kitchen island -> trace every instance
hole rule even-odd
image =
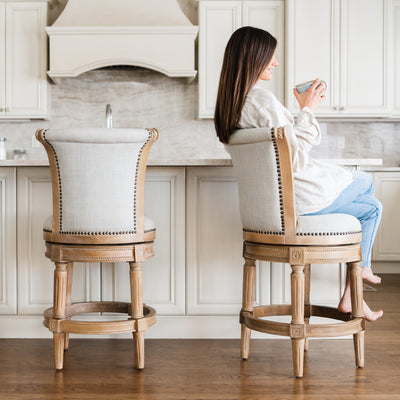
[[[144,268],[144,301],[156,309],[158,323],[147,332],[146,338],[236,338],[240,336],[238,316],[241,305],[242,267],[242,239],[236,183],[229,158],[193,159],[154,159],[150,157],[145,189],[145,213],[156,222],[157,233],[154,258],[148,260]],[[47,160],[27,160],[0,160],[1,217],[0,314],[0,337],[49,337],[49,333],[42,325],[42,312],[52,303],[53,265],[44,255],[44,242],[42,236],[42,223],[52,212],[50,175]],[[75,267],[73,301],[125,301],[129,300],[128,265],[123,263],[102,263],[92,264],[78,263]],[[288,303],[290,295],[288,266],[277,263],[260,262],[257,266],[256,304]],[[311,295],[314,302],[333,306],[337,304],[343,288],[345,269],[342,265],[323,265],[313,270]],[[381,159],[342,159],[331,161],[354,168],[379,168]]]

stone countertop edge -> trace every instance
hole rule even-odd
[[[148,166],[152,167],[175,166],[189,167],[192,166],[231,166],[232,162],[230,158],[203,158],[199,159],[148,159]],[[344,166],[358,166],[365,170],[376,171],[400,171],[400,167],[382,167],[383,162],[382,159],[354,158],[344,159],[320,159],[322,160]],[[22,167],[45,166],[49,165],[47,159],[33,159],[15,160],[9,159],[7,160],[0,160],[0,167]]]

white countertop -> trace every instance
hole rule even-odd
[[[231,166],[232,162],[230,158],[208,158],[190,159],[153,159],[149,158],[148,162],[148,166]],[[322,159],[325,161],[334,163],[338,165],[349,166],[353,166],[368,167],[369,170],[377,170],[377,166],[380,170],[385,169],[396,170],[400,170],[398,167],[382,167],[382,159],[355,158],[353,159]],[[48,159],[34,159],[16,160],[8,159],[6,160],[0,160],[0,167],[20,167],[43,166],[48,166]]]

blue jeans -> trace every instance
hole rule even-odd
[[[371,256],[372,248],[375,237],[382,215],[382,206],[379,200],[375,199],[373,182],[371,177],[367,172],[355,170],[353,172],[354,178],[353,182],[344,189],[339,195],[334,202],[327,207],[319,211],[306,215],[319,215],[333,213],[340,213],[352,215],[360,221],[362,230],[362,256],[361,267],[371,267]]]

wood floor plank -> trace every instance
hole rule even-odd
[[[365,369],[355,369],[352,340],[312,340],[305,358],[303,379],[295,379],[292,375],[291,345],[288,339],[252,340],[249,360],[241,361],[239,340],[146,340],[146,367],[140,372],[134,368],[133,344],[132,340],[98,339],[71,339],[70,349],[65,356],[65,369],[61,372],[54,372],[53,367],[52,341],[45,339],[0,339],[0,399],[15,400],[35,399],[68,400],[136,399],[141,400],[343,400],[400,400],[400,275],[384,275],[382,284],[376,292],[366,292],[365,297],[373,309],[381,307],[385,310],[384,317],[375,323],[367,323]]]

